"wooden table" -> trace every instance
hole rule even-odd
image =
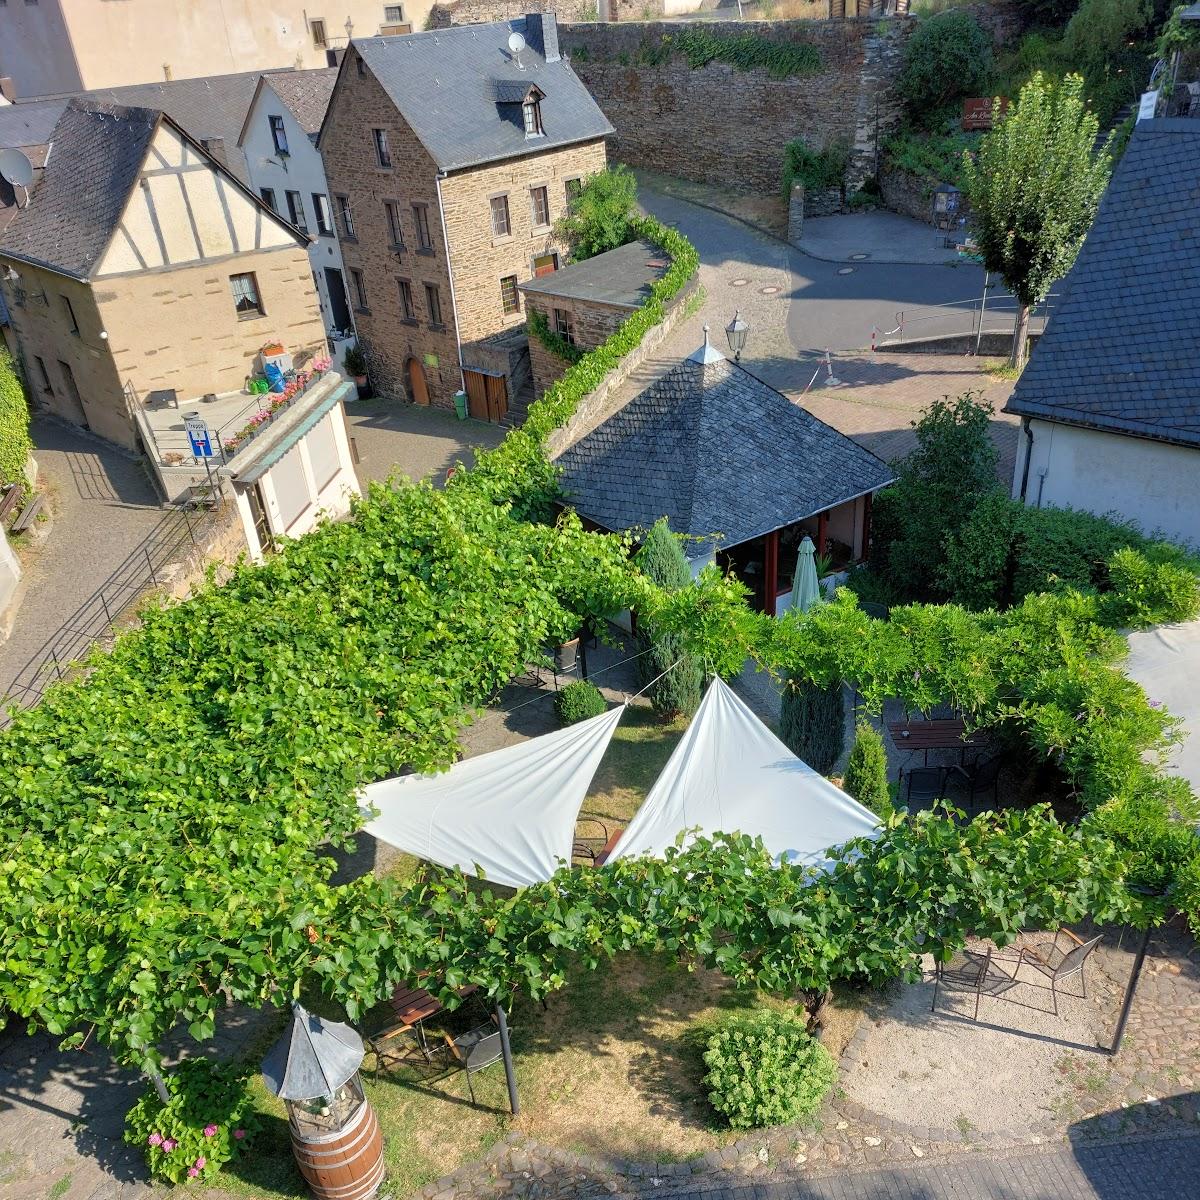
[[[967,747],[977,747],[987,743],[986,735],[978,730],[966,736],[964,720],[956,718],[907,722],[888,723],[887,728],[898,751],[906,753],[922,752],[924,765],[928,766],[928,751],[939,749],[956,749],[961,756]]]
[[[403,984],[397,987],[387,1002],[396,1017],[399,1026],[411,1028],[416,1035],[422,1049],[428,1051],[422,1022],[446,1010],[439,998],[422,988]],[[466,998],[479,990],[474,984],[458,989],[457,993],[460,998]]]

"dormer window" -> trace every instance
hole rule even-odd
[[[540,100],[534,95],[530,95],[524,102],[522,106],[525,136],[530,137],[542,136],[544,132],[542,125],[540,109]]]

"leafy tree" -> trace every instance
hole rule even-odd
[[[633,173],[622,163],[600,171],[588,178],[581,189],[570,201],[567,214],[557,223],[556,233],[570,243],[573,262],[587,259],[633,241],[637,234],[633,225],[637,200],[637,184]]]
[[[890,816],[893,808],[887,774],[886,750],[880,733],[867,721],[861,719],[857,724],[854,744],[851,750],[843,783],[844,790],[860,803],[885,820]]]
[[[1022,88],[1018,100],[1002,119],[997,102],[994,128],[983,138],[975,156],[964,155],[963,187],[972,211],[972,231],[986,269],[1000,276],[1019,304],[1010,362],[1016,368],[1024,365],[1030,309],[1045,298],[1054,282],[1069,271],[1090,227],[1113,165],[1107,142],[1100,152],[1094,150],[1098,129],[1097,118],[1084,106],[1082,77],[1071,74],[1055,84],[1037,72]]]
[[[915,122],[926,124],[939,115],[946,105],[964,96],[978,95],[987,85],[992,59],[990,38],[971,14],[962,10],[952,9],[921,19],[905,46],[903,65],[896,85]]]
[[[873,561],[894,587],[907,597],[929,599],[942,595],[938,575],[947,543],[985,497],[1001,489],[997,476],[998,453],[989,436],[992,404],[971,391],[954,398],[946,397],[931,404],[913,424],[918,445],[898,466],[898,482],[878,497],[873,512],[874,534]]]
[[[643,685],[650,684],[650,701],[656,713],[664,720],[694,713],[699,704],[702,682],[702,669],[695,657],[687,652],[682,638],[672,633],[654,629],[653,619],[640,622],[638,669]],[[672,591],[691,586],[691,572],[678,540],[671,532],[664,517],[651,528],[634,560],[642,573],[664,590]]]
[[[23,388],[10,354],[0,349],[0,484],[15,482],[22,478],[25,465],[32,448],[29,432],[30,415]]]
[[[781,704],[780,737],[792,752],[819,773],[826,774],[833,769],[843,750],[845,716],[842,681],[840,677],[827,684],[803,679],[791,679],[784,686]]]

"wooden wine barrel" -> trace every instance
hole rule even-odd
[[[380,1186],[384,1173],[382,1136],[376,1116],[368,1101],[364,1099],[341,1130],[330,1133],[300,1132],[294,1122],[289,1122],[294,1155],[304,1178],[318,1200],[369,1200]]]

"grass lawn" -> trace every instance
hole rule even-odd
[[[369,1055],[364,1085],[383,1129],[389,1177],[395,1194],[404,1196],[483,1154],[511,1129],[564,1149],[647,1161],[677,1162],[732,1141],[737,1135],[722,1127],[705,1100],[701,1055],[706,1031],[722,1014],[765,1007],[804,1014],[797,1006],[749,991],[738,991],[719,972],[689,971],[666,956],[624,955],[594,972],[580,972],[542,1006],[518,1000],[510,1019],[522,1114],[514,1120],[508,1112],[505,1076],[499,1063],[473,1077],[479,1107],[471,1107],[464,1075],[441,1076],[429,1070],[395,1065],[375,1081],[368,1072],[374,1061]],[[247,1159],[231,1164],[218,1178],[219,1187],[245,1196],[301,1196],[305,1189],[293,1162],[283,1108],[256,1078],[252,1088],[268,1123]],[[445,1028],[465,1028],[483,1019],[477,1009],[472,1016],[463,1010],[447,1018]],[[427,1023],[431,1039],[437,1037],[437,1022]]]

